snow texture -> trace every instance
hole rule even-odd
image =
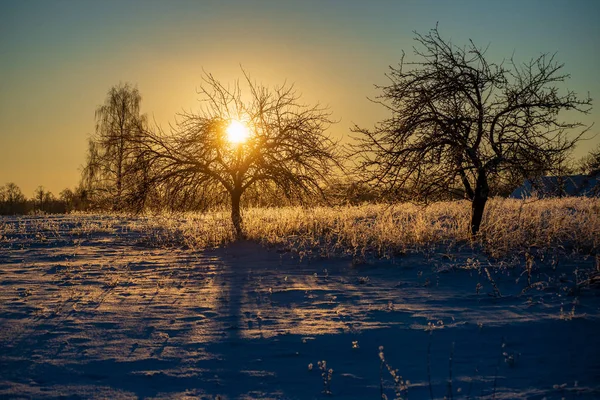
[[[294,252],[268,250],[256,243],[240,241],[219,248],[199,251],[148,246],[150,233],[141,220],[130,218],[79,216],[9,217],[0,220],[0,398],[103,398],[310,399],[315,398],[370,399],[399,397],[422,398],[600,398],[600,300],[598,287],[578,286],[578,277],[597,268],[594,258],[572,256],[553,263],[538,261],[529,269],[494,261],[468,247],[448,255],[437,251],[357,264],[350,259],[299,259]]]

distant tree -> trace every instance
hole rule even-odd
[[[44,202],[46,195],[46,193],[43,186],[39,186],[35,189],[34,194],[33,202],[34,204],[34,208],[36,208],[40,210],[44,210]]]
[[[17,203],[22,203],[25,201],[25,197],[21,190],[16,184],[11,182],[12,183],[7,183],[5,186],[5,191],[6,201],[10,203],[16,204]]]
[[[26,210],[26,199],[20,189],[16,184],[11,182],[12,183],[7,183],[4,187],[0,187],[0,198],[2,201],[0,205],[0,213],[5,215],[10,214],[24,214]]]
[[[578,162],[578,171],[583,174],[589,175],[596,174],[600,173],[600,144],[592,150]]]
[[[110,203],[112,210],[119,210],[127,207],[130,200],[138,196],[139,177],[144,175],[143,167],[138,162],[139,153],[138,144],[146,122],[146,116],[140,113],[141,96],[138,89],[126,84],[120,84],[111,88],[108,93],[104,104],[98,107],[95,114],[96,122],[96,130],[94,135],[89,139],[87,159],[82,176],[82,183],[97,201]]]
[[[262,191],[279,190],[280,196],[302,200],[323,194],[322,186],[333,174],[333,168],[340,166],[336,144],[324,133],[331,123],[329,111],[319,105],[307,106],[301,103],[292,85],[283,85],[272,89],[255,83],[245,74],[248,92],[243,95],[238,81],[231,87],[226,87],[209,74],[204,74],[204,83],[200,90],[203,105],[199,112],[181,114],[178,122],[169,135],[161,131],[147,134],[145,155],[156,174],[152,179],[152,183],[172,193],[177,193],[180,199],[187,199],[218,203],[227,201],[230,205],[232,222],[238,237],[243,235],[241,208],[242,196],[249,190]],[[246,141],[237,143],[233,140],[228,140],[228,132],[234,134],[250,134]]]
[[[471,42],[465,47],[456,47],[441,37],[436,27],[426,35],[416,34],[415,54],[419,62],[404,62],[404,56],[398,67],[390,67],[388,86],[379,86],[382,92],[377,101],[391,111],[391,117],[376,125],[374,129],[355,127],[353,131],[359,133],[353,154],[359,158],[358,169],[366,181],[378,184],[386,190],[412,200],[429,201],[453,195],[463,196],[472,202],[471,232],[474,236],[479,230],[485,206],[490,194],[490,181],[495,177],[510,174],[528,177],[541,171],[551,171],[575,145],[581,135],[569,136],[568,131],[583,125],[576,122],[564,122],[559,119],[559,111],[573,110],[585,113],[590,111],[591,98],[580,99],[573,91],[561,92],[558,87],[569,76],[562,73],[563,65],[555,63],[554,56],[544,54],[520,66],[512,60],[499,64],[489,63],[484,51]]]
[[[67,203],[72,202],[75,196],[74,192],[69,188],[64,188],[59,194],[59,199]]]
[[[44,194],[43,201],[42,203],[46,206],[47,206],[57,201],[57,200],[53,193],[49,191],[46,191]]]
[[[77,209],[77,201],[76,194],[69,188],[64,188],[59,194],[59,198],[62,203],[63,203],[65,208],[65,212],[70,212]]]
[[[5,208],[6,208],[7,197],[6,190],[5,186],[0,186],[0,215],[6,214]]]
[[[327,203],[330,205],[357,205],[365,203],[371,203],[379,201],[386,200],[384,196],[372,186],[359,181],[353,180],[351,176],[345,175],[337,179],[333,179],[325,190],[326,192]]]

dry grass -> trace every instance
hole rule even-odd
[[[268,245],[280,246],[302,253],[328,257],[335,255],[390,257],[403,252],[424,251],[436,246],[452,247],[466,244],[481,248],[493,257],[504,257],[511,254],[521,254],[532,249],[597,254],[600,244],[600,199],[580,198],[514,200],[497,198],[489,201],[479,237],[473,241],[469,235],[470,203],[465,201],[442,202],[423,207],[410,204],[304,208],[298,207],[249,209],[244,211],[244,226],[247,238]],[[208,214],[189,214],[149,219],[148,222],[161,230],[154,230],[157,243],[181,243],[193,248],[219,245],[234,240],[228,212]]]
[[[435,203],[425,207],[408,204],[384,205],[369,204],[358,206],[303,208],[297,207],[248,209],[244,211],[244,226],[247,238],[271,246],[282,247],[300,254],[327,257],[341,255],[350,255],[359,259],[369,256],[389,258],[401,253],[427,251],[441,246],[451,250],[457,246],[471,246],[480,248],[493,257],[501,258],[506,256],[523,254],[532,250],[568,253],[598,254],[600,243],[600,198],[531,199],[527,201],[495,198],[488,202],[480,235],[472,241],[469,234],[470,203],[465,201]],[[196,248],[215,247],[234,240],[234,235],[228,212],[214,212],[203,214],[167,214],[133,218],[116,215],[83,215],[73,214],[62,220],[49,218],[29,218],[0,221],[0,238],[5,241],[14,235],[35,232],[40,235],[56,237],[65,234],[84,236],[96,233],[117,234],[126,230],[140,231],[140,244],[158,247],[175,245]]]
[[[480,242],[484,249],[493,255],[503,256],[515,251],[519,252],[534,248],[542,250],[552,249],[567,252],[580,252],[588,254],[597,254],[600,246],[600,198],[585,198],[569,197],[560,199],[531,199],[526,201],[510,199],[497,199],[489,203],[482,228]]]

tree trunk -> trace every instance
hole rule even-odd
[[[477,234],[480,228],[485,207],[489,194],[489,188],[486,174],[484,170],[479,170],[476,185],[472,202],[471,227],[471,235],[474,236]]]
[[[233,223],[237,239],[241,239],[243,236],[242,223],[242,219],[240,211],[241,191],[235,189],[231,194],[232,208],[231,213],[232,223]]]
[[[122,190],[123,172],[124,150],[124,145],[123,128],[119,132],[118,146],[117,153],[117,160],[116,183],[116,188],[117,192],[116,195],[116,199],[113,199],[113,210],[117,211],[121,211],[122,205]]]

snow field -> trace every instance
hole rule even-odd
[[[463,235],[468,223],[468,203],[440,203],[423,209],[413,206],[365,206],[330,209],[248,209],[244,215],[249,240],[233,242],[226,214],[129,217],[114,215],[84,215],[5,217],[0,222],[0,397],[11,398],[288,398],[295,399],[335,397],[344,399],[389,398],[596,398],[600,396],[600,305],[597,285],[598,201],[585,198],[524,202],[494,200],[489,206],[482,237],[473,242]]]

